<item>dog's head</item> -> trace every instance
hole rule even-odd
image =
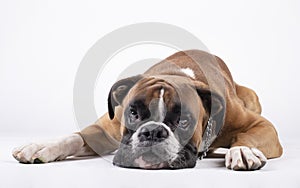
[[[173,169],[194,167],[199,153],[201,149],[203,133],[207,124],[209,117],[215,117],[216,120],[223,116],[224,110],[222,98],[208,89],[185,77],[168,75],[157,77],[140,75],[121,80],[114,84],[110,92],[108,100],[109,115],[111,119],[115,118],[119,118],[122,125],[122,138],[120,146],[114,158],[114,164],[123,167],[141,168],[150,169],[172,168]],[[115,117],[115,109],[118,105],[122,112],[121,117]]]

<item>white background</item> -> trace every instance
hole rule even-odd
[[[248,1],[234,0],[180,0],[153,0],[149,1],[133,0],[84,1],[68,0],[0,0],[0,167],[1,187],[141,187],[194,187],[198,185],[204,187],[248,187],[299,187],[298,173],[299,159],[299,143],[300,118],[299,111],[300,77],[298,72],[300,60],[299,53],[300,45],[300,0],[254,0]],[[281,158],[269,160],[267,166],[261,170],[252,172],[238,172],[227,170],[224,166],[224,159],[207,159],[198,162],[196,168],[176,171],[154,171],[132,170],[113,167],[111,163],[112,155],[105,160],[101,158],[87,160],[59,162],[40,165],[26,165],[17,163],[10,154],[12,148],[38,138],[58,137],[79,130],[73,114],[73,88],[76,72],[82,59],[91,46],[99,39],[114,30],[124,26],[141,22],[161,22],[176,25],[194,34],[207,46],[210,51],[223,59],[229,67],[236,81],[257,91],[263,107],[263,115],[272,121],[276,127],[283,144],[285,153]],[[165,58],[172,50],[159,46],[148,46],[144,45],[127,50],[112,60],[119,69],[125,63],[150,58]],[[110,86],[119,76],[119,74],[109,74],[106,78],[99,77],[95,90],[95,106],[99,115],[106,111],[106,96]]]
[[[209,48],[210,52],[219,56],[227,63],[235,79],[239,83],[250,87],[257,91],[263,107],[263,114],[274,123],[282,140],[298,136],[300,128],[299,107],[299,87],[300,11],[300,3],[296,0],[283,1],[279,0],[265,1],[257,0],[247,1],[191,1],[187,0],[176,2],[172,0],[130,1],[71,1],[51,0],[47,1],[33,0],[0,0],[0,135],[10,136],[39,135],[64,135],[78,130],[73,113],[73,86],[76,73],[81,60],[90,47],[99,39],[108,33],[123,26],[140,22],[162,22],[179,26],[194,34]],[[106,111],[106,106],[96,104],[98,115]],[[107,80],[116,80],[118,75],[111,75]],[[106,97],[96,99],[96,103],[102,100],[104,105]],[[149,51],[144,50],[145,57],[149,59]],[[109,90],[108,86],[102,89],[104,93]],[[165,58],[161,56],[153,58]],[[103,79],[97,82],[105,82]]]

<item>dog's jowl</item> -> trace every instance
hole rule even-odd
[[[22,163],[42,163],[65,159],[69,156],[81,156],[104,155],[117,150],[113,162],[117,166],[123,167],[149,169],[177,169],[194,167],[198,159],[208,156],[216,149],[221,147],[228,148],[225,158],[225,166],[230,169],[237,170],[256,170],[262,168],[266,163],[267,159],[281,156],[282,148],[279,142],[277,133],[273,125],[261,115],[261,106],[255,91],[235,83],[225,63],[218,57],[199,50],[191,50],[176,53],[150,68],[145,73],[118,81],[112,87],[108,96],[108,112],[93,124],[79,132],[51,143],[40,143],[27,145],[13,150],[13,156]]]

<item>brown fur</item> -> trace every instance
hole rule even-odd
[[[191,51],[179,52],[174,54],[151,68],[145,73],[145,77],[158,75],[181,75],[186,77],[186,75],[178,70],[178,68],[191,68],[195,73],[195,79],[190,79],[189,83],[193,83],[195,86],[209,89],[220,94],[222,89],[220,89],[218,83],[223,82],[225,91],[222,97],[226,100],[226,113],[224,125],[220,134],[211,146],[211,149],[221,147],[229,148],[235,146],[243,146],[254,147],[262,151],[267,158],[273,158],[281,156],[283,150],[279,142],[277,133],[274,127],[270,122],[260,115],[261,111],[261,106],[257,96],[253,90],[236,84],[233,80],[231,75],[226,65],[220,58],[199,50],[189,50]],[[123,131],[126,131],[122,125],[122,107],[117,107],[115,118],[111,121],[107,113],[97,121],[95,125],[90,126],[80,132],[86,142],[92,148],[96,147],[97,153],[101,155],[118,149],[118,143],[122,137]],[[205,124],[208,118],[208,114],[204,113],[200,113],[197,127],[194,135],[192,139],[198,148],[202,140],[202,136]],[[208,83],[205,75],[213,75],[216,70],[223,76],[221,81],[217,76],[212,83]],[[195,62],[217,61],[217,65],[213,65],[208,63],[204,63],[206,72],[204,73]],[[145,91],[136,85],[131,92]],[[202,112],[204,110],[201,101],[197,101],[193,104],[199,104]],[[148,94],[150,98],[157,97],[157,93]],[[128,103],[129,97],[127,96],[124,103]],[[168,95],[172,96],[172,89]],[[96,125],[100,128],[95,128]],[[144,87],[146,85],[139,85]]]

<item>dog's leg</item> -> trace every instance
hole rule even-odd
[[[19,161],[23,163],[43,163],[55,161],[59,160],[63,160],[69,156],[89,156],[106,154],[113,151],[118,148],[120,136],[120,123],[116,119],[112,120],[109,119],[108,114],[106,114],[98,120],[94,125],[89,126],[78,133],[75,133],[71,135],[55,141],[43,143],[35,143],[27,145],[17,148],[13,150],[13,156]]]
[[[81,156],[96,155],[89,147],[85,146],[82,137],[78,134],[73,134],[71,135],[54,141],[42,143],[35,143],[27,145],[17,148],[13,150],[13,155],[16,159],[22,163],[44,163],[54,161],[62,160],[69,156]]]
[[[256,170],[262,168],[266,163],[266,158],[273,158],[278,157],[282,155],[282,148],[279,142],[278,136],[276,131],[272,124],[264,118],[257,114],[251,112],[247,118],[243,118],[244,122],[241,121],[240,123],[248,125],[248,130],[245,130],[241,133],[237,134],[233,137],[231,147],[228,151],[225,158],[225,163],[226,167],[231,169],[238,170]]]
[[[246,87],[235,84],[236,88],[236,92],[238,97],[243,101],[245,107],[250,110],[258,114],[261,114],[261,110],[262,111],[258,96],[256,94],[254,91]]]
[[[84,129],[79,133],[85,141],[85,145],[89,146],[93,151],[99,155],[104,155],[114,151],[119,147],[120,139],[121,141],[120,127],[120,123],[116,118],[112,120],[111,121],[107,113],[97,121],[95,125],[92,125]]]

